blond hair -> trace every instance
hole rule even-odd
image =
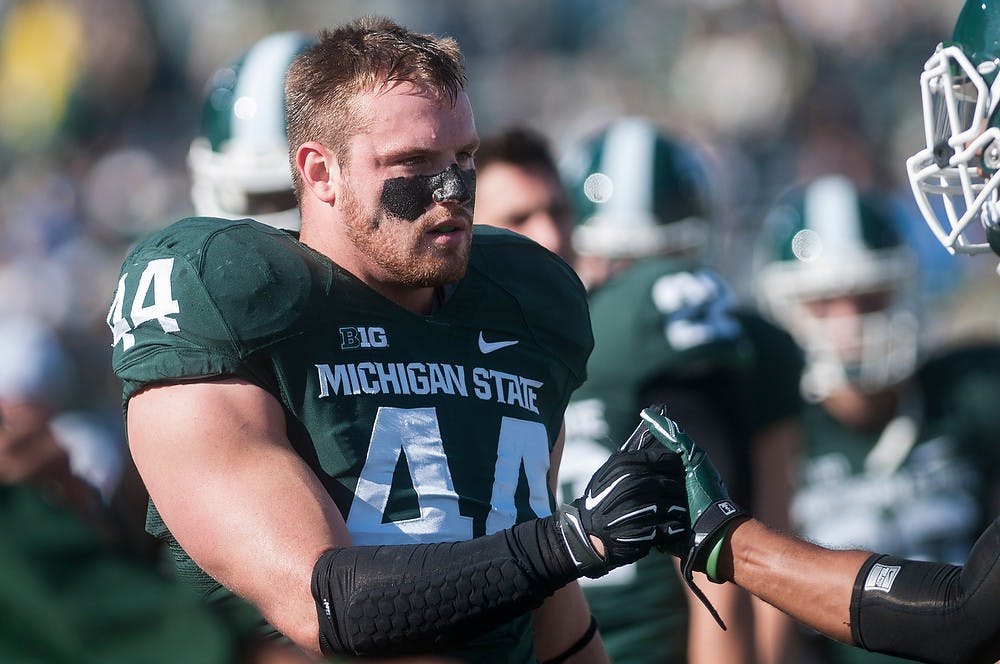
[[[434,90],[454,103],[466,83],[463,57],[455,39],[412,32],[387,18],[368,16],[333,30],[322,31],[316,44],[302,52],[292,63],[286,76],[285,91],[287,133],[296,195],[300,196],[303,185],[295,164],[295,155],[299,146],[308,141],[320,142],[335,153],[342,166],[347,166],[347,140],[362,128],[359,119],[353,111],[351,102],[359,94],[377,89],[384,84],[407,82]]]

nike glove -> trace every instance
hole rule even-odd
[[[560,530],[571,557],[581,574],[593,578],[602,576],[612,569],[631,563],[645,556],[653,545],[669,548],[678,547],[688,539],[687,499],[682,477],[684,472],[679,455],[656,443],[644,424],[640,424],[630,437],[593,475],[583,496],[560,508],[556,514]],[[591,536],[600,540],[604,549],[603,557],[592,545]]]
[[[693,582],[693,571],[704,572],[712,582],[721,583],[717,576],[715,567],[720,550],[731,522],[749,516],[745,510],[732,501],[722,479],[706,453],[696,445],[676,423],[665,415],[665,406],[644,409],[640,415],[650,431],[667,449],[680,455],[683,465],[690,524],[690,534],[688,540],[671,540],[682,544],[675,548],[669,545],[665,548],[680,558],[684,577],[693,591],[703,601],[724,630],[724,624],[714,609]]]

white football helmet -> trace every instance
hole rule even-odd
[[[269,35],[258,41],[236,61],[216,71],[208,85],[202,110],[201,133],[191,144],[187,158],[192,180],[191,197],[197,215],[229,218],[251,218],[276,227],[297,230],[300,224],[299,213],[292,183],[284,113],[284,79],[288,68],[295,57],[315,41],[310,37],[299,32],[283,32]]]
[[[996,115],[1000,92],[1000,4],[975,0],[966,3],[956,23],[952,40],[941,43],[927,61],[920,79],[925,136],[925,146],[907,160],[907,172],[918,207],[934,235],[950,253],[975,254],[1000,249],[1000,206],[998,200],[1000,157],[1000,132]]]
[[[583,256],[599,256],[611,259],[632,259],[665,254],[701,258],[709,244],[711,220],[714,214],[709,175],[705,162],[693,144],[669,133],[643,117],[623,117],[614,121],[597,133],[569,150],[560,163],[560,169],[578,218],[572,239],[575,250]]]
[[[824,176],[788,194],[772,209],[764,223],[756,258],[755,289],[762,307],[795,337],[807,356],[802,383],[803,393],[808,400],[820,401],[844,386],[868,393],[896,383],[910,375],[916,365],[918,344],[917,267],[915,255],[903,241],[887,201],[872,194],[861,194],[846,177]]]

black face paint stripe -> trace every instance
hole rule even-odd
[[[380,198],[380,205],[387,214],[409,221],[413,221],[420,217],[431,204],[452,201],[462,204],[470,203],[474,197],[476,176],[474,169],[459,170],[457,164],[453,164],[436,175],[392,178],[384,181]]]

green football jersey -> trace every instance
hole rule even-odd
[[[243,377],[271,392],[286,408],[288,437],[339,507],[356,545],[381,545],[464,540],[500,531],[525,520],[550,515],[554,506],[548,483],[550,454],[571,392],[583,381],[592,339],[585,294],[573,270],[552,254],[518,235],[476,225],[468,272],[437,311],[422,317],[393,304],[289,233],[248,221],[190,218],[174,224],[136,247],[125,260],[108,322],[114,330],[114,370],[124,383],[124,400],[147,384],[228,375]],[[531,660],[530,616],[525,616],[472,644],[472,660]],[[227,592],[200,570],[174,542],[179,570],[208,594],[224,596]],[[154,535],[170,539],[169,533],[152,509],[149,526]]]
[[[1000,418],[996,418],[996,404],[1000,402],[1000,347],[973,347],[941,353],[924,363],[900,392],[901,404],[896,417],[884,427],[867,432],[849,428],[834,419],[821,405],[809,405],[804,416],[806,455],[802,478],[793,503],[793,520],[800,535],[832,548],[859,548],[918,559],[961,564],[981,532],[997,512],[990,500],[1000,473]],[[826,661],[866,663],[905,661],[852,649],[822,638],[815,646],[825,652]]]
[[[638,262],[591,293],[590,302],[595,348],[587,367],[588,381],[575,392],[566,416],[567,442],[560,473],[560,494],[565,501],[581,493],[592,473],[638,424],[640,410],[654,402],[665,401],[670,412],[705,448],[710,437],[719,444],[709,451],[734,495],[747,502],[750,486],[749,435],[798,408],[798,375],[787,377],[774,367],[758,367],[756,363],[780,360],[793,372],[797,351],[790,339],[750,312],[737,310],[726,284],[710,270],[658,257]],[[614,570],[598,580],[580,579],[611,658],[617,662],[687,662],[687,608],[684,590],[671,557],[654,552],[636,563]],[[794,389],[774,389],[754,381],[781,382],[793,384]],[[773,396],[765,404],[764,391]]]
[[[0,614],[0,662],[71,662],[112,664],[198,662],[209,664],[227,664],[238,660],[238,633],[185,586],[165,578],[147,562],[110,546],[76,515],[47,501],[33,487],[0,485]]]

